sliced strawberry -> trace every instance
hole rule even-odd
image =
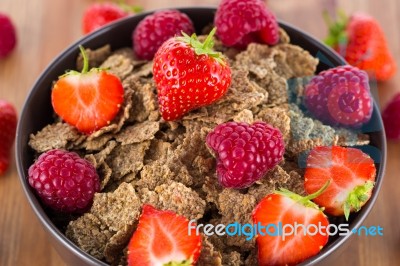
[[[128,246],[128,266],[153,266],[176,265],[194,265],[200,255],[202,239],[200,235],[196,235],[196,229],[191,230],[191,234],[188,233],[189,223],[188,219],[171,211],[161,211],[156,209],[150,205],[144,205],[137,229],[133,235]]]
[[[97,69],[92,69],[88,71],[88,60],[83,49],[80,46],[84,59],[84,68],[82,72],[71,71],[60,77],[58,81],[54,84],[52,92],[52,104],[55,112],[65,121],[75,127],[81,132],[89,134],[109,124],[117,114],[124,99],[124,90],[121,82],[118,77],[103,70]]]
[[[346,219],[348,219],[350,212],[359,210],[367,202],[371,195],[374,184],[376,173],[376,168],[374,162],[369,156],[358,149],[335,146],[331,147],[325,146],[314,148],[310,153],[307,159],[307,165],[305,173],[305,189],[307,193],[313,193],[326,183],[329,179],[331,182],[327,189],[320,195],[314,199],[316,203],[325,208],[325,212],[332,215],[337,216],[345,215]]]
[[[259,225],[270,227],[268,230],[261,231],[262,234],[257,235],[258,257],[259,266],[272,265],[290,265],[297,264],[317,254],[327,243],[329,236],[325,228],[329,225],[328,219],[319,207],[314,203],[310,201],[322,192],[327,187],[328,183],[314,194],[306,197],[301,196],[284,189],[268,195],[257,205],[253,212],[253,221],[260,229]],[[280,236],[271,226],[274,225],[278,228],[280,223],[284,228],[291,225],[294,229],[297,224],[305,227],[298,227],[297,232],[283,236],[283,229]],[[313,227],[321,227],[320,231],[315,231]],[[289,233],[289,228],[284,231]],[[307,227],[312,228],[306,231]]]

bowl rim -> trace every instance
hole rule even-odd
[[[26,120],[27,111],[27,107],[33,96],[34,92],[40,89],[40,85],[45,78],[46,74],[62,59],[71,56],[71,53],[76,53],[76,48],[79,44],[86,43],[98,38],[106,32],[134,18],[140,17],[144,17],[157,11],[169,9],[176,9],[185,13],[189,11],[201,11],[216,12],[216,6],[198,6],[186,7],[177,7],[153,9],[148,11],[122,18],[76,40],[70,45],[59,53],[44,69],[32,85],[24,102],[17,128],[16,136],[15,157],[19,179],[25,195],[28,200],[30,206],[39,220],[42,226],[50,235],[54,240],[60,243],[72,253],[88,264],[93,265],[109,265],[104,262],[99,260],[80,249],[58,229],[50,219],[44,210],[41,204],[31,189],[27,181],[23,164],[21,159],[23,152],[21,137],[21,125],[20,121]],[[349,227],[350,232],[353,228],[357,228],[363,223],[373,207],[379,195],[385,174],[387,155],[387,144],[381,115],[377,115],[377,122],[381,127],[381,133],[380,140],[382,144],[381,157],[377,177],[380,180],[376,184],[371,198],[358,214]],[[316,38],[293,25],[278,19],[280,26],[288,28],[298,33],[319,49],[333,56],[343,64],[347,64],[345,60],[332,49],[321,42]],[[339,237],[326,249],[298,265],[308,265],[320,263],[345,243],[353,234]],[[378,106],[374,98],[374,112],[376,111],[380,114]]]

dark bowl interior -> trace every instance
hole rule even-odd
[[[81,39],[63,52],[49,65],[36,82],[31,90],[23,108],[17,131],[16,146],[16,160],[21,183],[32,208],[50,237],[54,246],[66,262],[71,265],[107,265],[85,253],[75,246],[53,223],[29,186],[27,179],[27,172],[29,167],[33,162],[33,152],[28,145],[29,135],[35,133],[53,120],[50,93],[52,82],[68,69],[74,69],[78,51],[77,46],[79,44],[92,49],[100,47],[108,43],[114,49],[132,46],[131,32],[136,26],[150,12],[127,18],[114,23]],[[377,197],[383,178],[386,156],[386,143],[381,118],[376,104],[374,104],[373,116],[369,124],[363,128],[363,132],[369,134],[371,138],[371,144],[365,149],[374,159],[378,168],[377,182],[372,197],[361,211],[351,216],[349,230],[359,227],[370,211]],[[281,21],[280,26],[285,29],[291,38],[291,43],[298,45],[307,50],[314,56],[319,58],[318,72],[335,66],[346,64],[343,59],[330,49],[305,33]],[[303,266],[327,261],[333,259],[332,253],[339,254],[338,249],[351,235],[333,238],[323,249],[319,254],[302,263]],[[215,8],[183,8],[179,9],[188,15],[193,21],[198,32],[207,25],[213,22]]]

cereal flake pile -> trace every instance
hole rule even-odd
[[[343,145],[348,146],[369,144],[368,136],[357,134],[345,129],[335,129],[312,118],[299,107],[304,85],[309,78],[315,74],[318,60],[298,46],[291,44],[288,35],[281,29],[279,45],[273,46],[251,43],[244,52],[225,47],[216,39],[216,49],[227,55],[232,71],[232,82],[227,94],[215,103],[191,112],[180,120],[167,122],[162,119],[159,112],[155,85],[152,76],[152,62],[135,59],[130,47],[113,51],[109,45],[93,50],[87,49],[90,66],[108,69],[122,80],[125,93],[124,102],[117,117],[107,126],[89,135],[81,134],[73,127],[56,118],[55,122],[30,136],[29,146],[39,155],[52,149],[63,149],[75,152],[93,164],[101,179],[101,192],[95,194],[93,204],[89,210],[81,215],[68,216],[61,229],[80,248],[89,254],[112,265],[125,265],[127,244],[137,225],[143,204],[148,203],[162,210],[170,210],[189,219],[196,219],[199,223],[226,224],[234,222],[251,223],[251,212],[260,200],[275,189],[282,187],[303,195],[303,170],[298,165],[298,159],[301,154],[319,145]],[[286,150],[284,160],[264,177],[249,188],[239,190],[223,188],[218,184],[215,167],[215,159],[207,147],[205,137],[217,125],[228,121],[247,122],[264,121],[279,129],[284,137]],[[246,241],[245,236],[225,237],[204,237],[202,251],[197,265],[257,265],[256,241]],[[77,68],[82,69],[82,58],[77,58]]]

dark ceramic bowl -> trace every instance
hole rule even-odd
[[[82,251],[76,246],[55,226],[31,189],[27,181],[28,169],[33,162],[33,152],[28,145],[29,135],[36,132],[52,121],[52,110],[50,98],[51,83],[68,69],[74,69],[78,50],[78,43],[88,48],[97,48],[109,43],[113,49],[132,46],[131,33],[136,26],[149,12],[124,19],[110,25],[83,38],[60,54],[47,68],[38,79],[31,90],[23,108],[17,131],[16,144],[16,160],[21,183],[30,205],[46,231],[54,246],[66,263],[70,265],[106,265],[105,263],[96,259]],[[360,212],[352,215],[350,221],[350,230],[361,225],[373,206],[381,186],[385,167],[386,151],[385,140],[382,123],[378,109],[375,103],[372,120],[365,128],[372,139],[368,150],[376,162],[378,173],[376,183],[372,197]],[[345,64],[343,59],[330,49],[305,33],[281,21],[280,25],[289,33],[292,43],[300,46],[319,59],[318,71]],[[302,266],[331,261],[340,253],[338,249],[348,242],[351,235],[332,238],[319,254],[302,263]],[[212,22],[215,12],[215,8],[184,8],[180,9],[193,20],[198,33],[204,27]]]

